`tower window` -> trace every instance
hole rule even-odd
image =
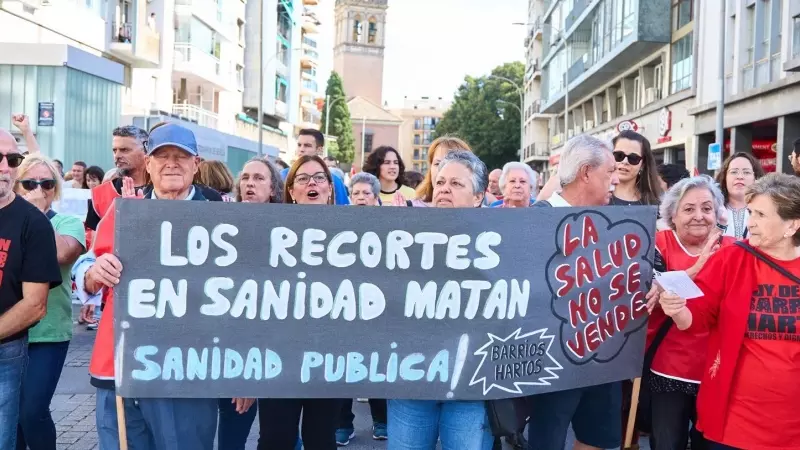
[[[353,28],[353,41],[359,43],[357,42],[361,42],[361,38],[363,33],[363,28],[362,19],[360,15],[355,17]]]
[[[376,43],[377,33],[377,27],[376,20],[374,17],[369,19],[368,38],[368,44],[372,44]]]

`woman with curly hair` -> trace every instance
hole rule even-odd
[[[392,206],[394,197],[399,193],[405,200],[409,200],[414,197],[415,193],[413,189],[405,185],[405,166],[397,150],[392,147],[386,146],[382,146],[371,152],[366,161],[363,168],[364,172],[369,173],[377,177],[381,184],[380,197],[382,205]]]

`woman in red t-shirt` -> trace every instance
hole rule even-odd
[[[696,398],[702,377],[708,339],[708,332],[692,333],[680,330],[673,326],[661,309],[654,309],[648,323],[647,342],[648,348],[653,345],[654,339],[662,327],[668,330],[657,345],[647,378],[647,388],[651,393],[651,447],[655,450],[685,450],[689,439],[691,423],[691,449],[696,450],[705,450],[706,441],[696,429]],[[695,278],[712,254],[723,244],[731,244],[734,239],[721,240],[722,230],[716,226],[718,219],[724,212],[723,195],[711,177],[704,175],[681,180],[672,187],[663,198],[660,209],[661,215],[669,229],[655,233],[656,248],[655,269],[659,271],[686,271],[690,277]]]
[[[750,247],[730,245],[713,255],[695,280],[705,296],[688,302],[671,293],[662,294],[660,304],[664,312],[673,318],[678,329],[694,332],[710,332],[708,351],[698,403],[699,428],[707,439],[714,442],[712,449],[782,450],[800,449],[800,419],[795,406],[800,393],[800,330],[797,323],[800,316],[800,231],[800,178],[782,174],[770,174],[748,188],[746,200],[751,213],[748,222]],[[790,273],[781,273],[781,267]]]

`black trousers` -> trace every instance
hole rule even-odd
[[[652,423],[651,446],[652,450],[685,450],[691,435],[691,450],[709,450],[709,444],[703,436],[696,428],[697,413],[696,408],[696,396],[680,392],[670,392],[666,393],[652,393]]]
[[[294,450],[297,440],[298,428],[302,414],[302,436],[304,450],[335,450],[337,446],[335,440],[335,435],[341,403],[340,399],[258,399],[260,433],[257,450]]]
[[[374,424],[387,424],[387,401],[384,399],[368,399],[372,418]],[[355,416],[352,412],[353,399],[341,399],[342,404],[341,411],[339,418],[338,428],[343,428],[348,429],[353,428],[353,423]]]

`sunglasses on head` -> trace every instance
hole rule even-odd
[[[621,151],[614,151],[613,154],[616,162],[623,162],[627,158],[629,164],[633,165],[637,165],[642,161],[643,157],[640,155],[633,153],[627,154]]]
[[[10,168],[18,168],[24,159],[24,155],[17,153],[10,153],[8,154],[0,154],[0,162],[2,162],[5,158]]]
[[[48,191],[54,189],[56,185],[56,181],[52,179],[36,180],[28,179],[20,180],[20,184],[24,189],[28,191],[32,191],[36,189],[40,186],[44,190]]]

